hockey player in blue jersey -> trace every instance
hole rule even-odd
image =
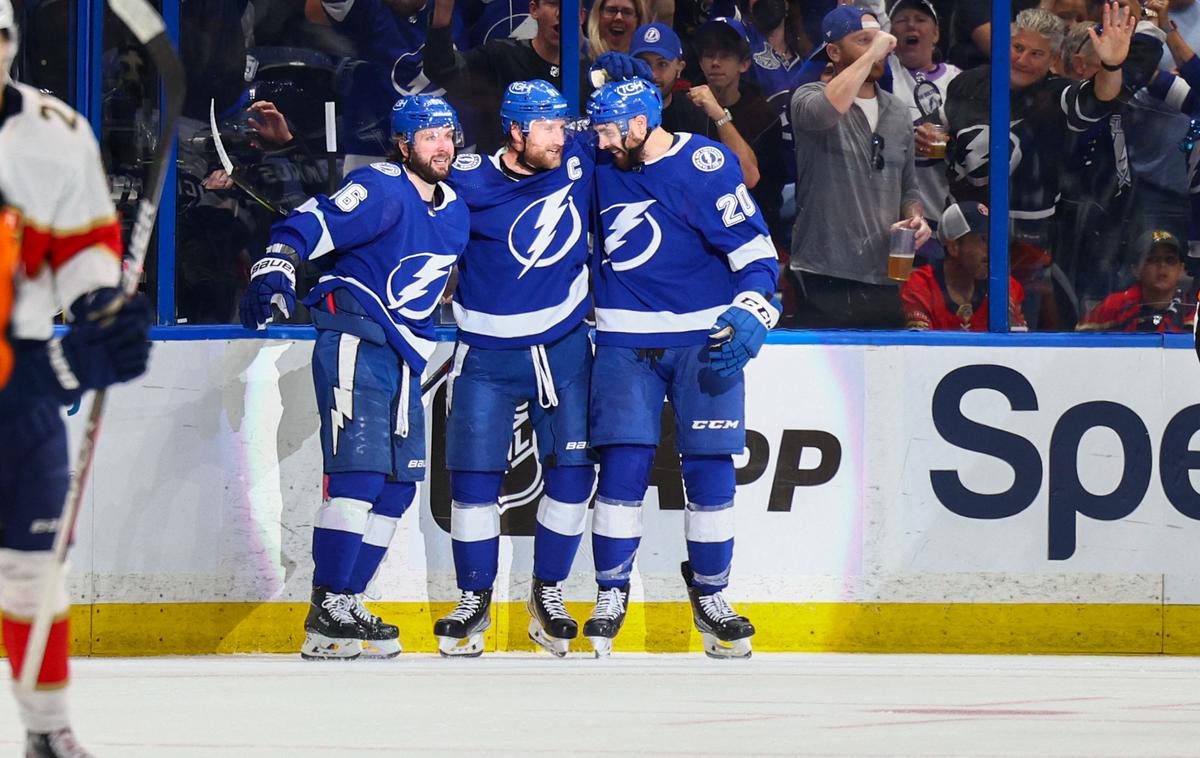
[[[450,373],[447,467],[451,471],[453,552],[461,598],[456,610],[434,624],[442,655],[478,656],[490,621],[490,602],[497,569],[500,528],[500,498],[516,407],[529,404],[546,488],[538,507],[528,633],[535,642],[561,658],[579,629],[565,608],[559,583],[567,578],[585,526],[595,475],[587,449],[587,404],[592,355],[585,317],[590,308],[587,260],[595,150],[590,141],[567,131],[567,100],[547,81],[513,82],[506,90],[499,113],[508,144],[492,156],[459,155],[451,183],[471,211],[471,239],[459,263],[459,277],[453,306],[460,335]]]
[[[602,152],[596,169],[601,251],[592,262],[597,334],[590,402],[590,436],[600,460],[598,493],[593,518],[593,548],[599,589],[596,607],[584,630],[599,656],[607,654],[624,618],[631,570],[642,532],[642,504],[659,438],[659,420],[665,396],[672,401],[687,501],[685,520],[688,559],[681,567],[706,652],[712,657],[749,657],[753,625],[730,607],[721,594],[728,582],[733,553],[735,472],[731,456],[744,452],[744,365],[757,354],[779,314],[768,300],[777,282],[776,254],[762,216],[746,188],[734,153],[712,140],[688,133],[671,134],[661,128],[661,94],[641,78],[606,84],[591,96],[587,109]]]
[[[313,542],[314,583],[302,654],[306,659],[348,659],[360,656],[391,657],[401,652],[397,629],[364,608],[362,594],[383,558],[398,521],[415,497],[415,483],[423,479],[426,465],[420,378],[435,345],[432,317],[454,264],[466,244],[470,213],[446,183],[461,135],[455,111],[439,96],[417,95],[399,99],[392,111],[393,158],[351,172],[335,195],[312,197],[273,228],[266,255],[252,267],[250,284],[241,306],[241,319],[246,328],[261,328],[272,319],[272,305],[287,315],[295,303],[295,267],[300,260],[321,261],[328,271],[306,297],[318,335],[313,357],[313,374],[320,420],[326,496],[315,518]]]

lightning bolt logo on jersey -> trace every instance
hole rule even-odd
[[[290,245],[303,259],[330,262],[331,267],[303,301],[311,306],[336,289],[348,291],[371,319],[382,326],[388,342],[414,371],[421,373],[436,344],[432,314],[448,281],[450,271],[467,241],[469,218],[467,208],[450,186],[440,182],[433,205],[426,204],[405,172],[392,163],[379,163],[350,172],[337,194],[312,197],[272,229],[271,242]]]
[[[594,170],[593,150],[584,137],[571,136],[563,147],[563,160],[558,168],[519,178],[505,169],[500,154],[485,157],[466,153],[457,159],[450,181],[471,210],[471,231],[469,244],[459,263],[459,278],[453,306],[459,330],[459,339],[469,345],[496,349],[525,347],[551,342],[573,330],[583,319],[588,309],[588,238]]]
[[[648,200],[634,203],[620,203],[601,210],[601,218],[605,231],[604,257],[603,264],[610,266],[615,271],[625,271],[637,268],[651,259],[659,250],[662,239],[661,227],[648,210],[655,200]]]
[[[739,277],[748,267],[769,264],[768,281],[774,282],[776,253],[761,213],[745,186],[739,160],[726,147],[698,135],[678,132],[670,150],[633,171],[618,170],[607,153],[602,154],[596,170],[603,252],[592,260],[598,343],[631,347],[672,347],[706,343],[708,332],[733,299]]]

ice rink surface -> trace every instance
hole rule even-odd
[[[442,660],[431,655],[404,655],[393,661],[310,663],[282,656],[75,660],[72,703],[77,735],[100,756],[382,756],[386,755],[899,756],[1200,756],[1200,659],[1156,657],[1088,657],[760,654],[748,661],[711,661],[700,655],[617,654],[600,662],[584,656],[555,660],[546,655],[490,654],[475,660]],[[17,755],[21,731],[11,702],[2,711],[0,754]]]

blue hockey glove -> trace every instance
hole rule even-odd
[[[46,346],[47,356],[59,385],[69,393],[101,388],[136,378],[146,370],[150,349],[148,334],[152,321],[152,311],[146,298],[139,294],[126,300],[116,288],[105,288],[80,296],[71,307],[72,321],[67,334],[60,339],[52,339]]]
[[[294,251],[285,245],[272,245],[265,256],[252,266],[250,283],[239,305],[240,320],[246,329],[262,329],[273,320],[271,305],[276,306],[285,318],[290,316],[296,301]]]
[[[768,332],[777,322],[780,315],[777,309],[758,292],[749,291],[738,294],[729,308],[719,316],[709,335],[710,365],[720,376],[733,376],[743,369],[750,359],[757,355],[765,341]]]
[[[608,52],[599,56],[591,67],[591,72],[602,71],[608,76],[609,80],[617,81],[639,77],[653,84],[653,73],[648,64],[640,59],[620,52]]]

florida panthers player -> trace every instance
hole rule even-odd
[[[722,145],[695,134],[667,132],[661,128],[661,96],[655,86],[637,78],[608,84],[592,94],[587,109],[602,152],[596,169],[603,254],[593,257],[597,342],[590,401],[591,443],[600,453],[599,489],[593,520],[593,547],[599,590],[596,608],[584,629],[599,655],[607,654],[624,618],[631,569],[642,532],[642,505],[657,444],[664,396],[671,398],[687,499],[685,520],[688,560],[681,565],[696,624],[712,657],[748,657],[754,627],[730,607],[721,594],[728,582],[733,553],[735,475],[732,456],[744,450],[744,365],[757,353],[779,314],[768,301],[777,281],[776,253],[761,214],[746,188],[736,157]]]
[[[318,333],[313,359],[327,495],[316,515],[313,540],[314,584],[301,655],[308,659],[391,657],[401,652],[397,627],[383,622],[363,606],[362,594],[381,562],[401,516],[411,504],[425,471],[424,419],[419,380],[435,344],[432,317],[453,266],[467,241],[468,210],[446,183],[461,135],[455,111],[439,96],[416,95],[400,99],[391,112],[395,149],[392,159],[352,171],[336,194],[311,198],[273,228],[266,255],[254,265],[240,314],[245,327],[261,327],[271,320],[272,304],[287,314],[295,304],[295,266],[299,260],[322,261],[330,270],[305,298]]]
[[[457,609],[434,625],[443,655],[480,655],[483,631],[488,628],[492,587],[496,575],[500,527],[499,503],[516,406],[528,403],[542,463],[545,491],[537,513],[529,634],[535,642],[558,656],[565,655],[579,628],[564,607],[559,583],[567,578],[583,531],[595,476],[587,449],[587,402],[592,353],[584,317],[590,309],[587,263],[595,152],[587,140],[567,134],[567,100],[548,81],[516,81],[506,89],[499,114],[508,145],[491,156],[464,154],[457,159],[452,183],[471,211],[471,239],[461,260],[454,306],[460,336],[452,365],[446,463],[451,472],[453,552],[461,598]]]
[[[0,173],[0,193],[13,208],[5,212],[5,242],[0,258],[12,259],[15,209],[20,211],[20,260],[9,328],[14,358],[11,377],[0,394],[0,465],[0,609],[3,613],[3,640],[17,680],[38,601],[55,561],[51,552],[69,481],[68,442],[60,408],[78,400],[83,392],[130,379],[144,372],[149,353],[150,312],[144,298],[121,298],[121,237],[98,148],[87,121],[59,100],[8,79],[7,74],[19,41],[10,0],[0,1]],[[69,728],[65,690],[68,679],[68,601],[64,585],[57,588],[57,607],[34,692],[14,691],[27,732],[26,756],[86,756]],[[62,309],[72,325],[62,338],[54,338],[52,317]]]
[[[0,390],[4,387],[11,373],[13,358],[11,347],[8,340],[8,328],[11,317],[14,294],[14,279],[20,257],[19,212],[10,206],[0,196]]]

